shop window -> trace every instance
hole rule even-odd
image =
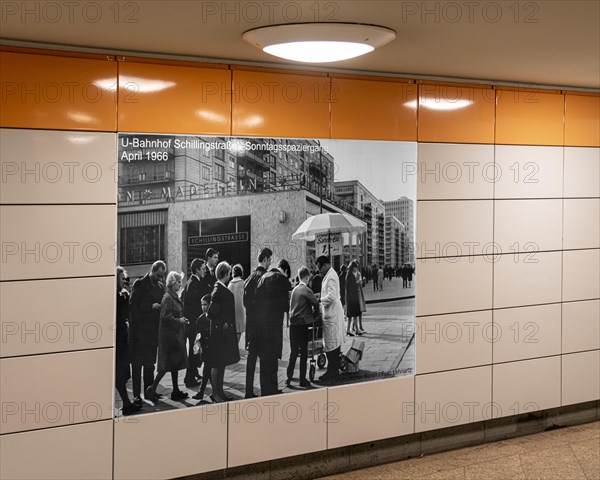
[[[149,226],[121,228],[120,233],[120,260],[122,265],[127,265],[148,263],[152,263],[157,260],[164,258],[165,249],[164,246],[164,225],[153,225]]]

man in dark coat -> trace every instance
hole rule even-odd
[[[166,266],[164,262],[159,260],[152,265],[150,272],[134,283],[130,300],[130,309],[131,321],[129,335],[130,358],[132,365],[132,378],[134,403],[141,405],[141,376],[143,367],[144,389],[150,387],[154,380],[154,371],[157,355],[159,321],[162,299],[164,292],[163,280],[166,272]]]
[[[202,363],[194,363],[193,346],[198,329],[197,320],[199,316],[203,314],[202,307],[202,300],[203,296],[212,292],[207,282],[201,282],[205,275],[206,269],[205,261],[195,257],[191,264],[191,275],[182,293],[182,297],[184,308],[184,317],[188,319],[189,323],[186,328],[186,335],[188,342],[188,366],[184,380],[186,387],[191,388],[199,383],[197,379],[202,377],[197,372]]]
[[[320,296],[323,277],[323,275],[318,271],[316,271],[313,276],[309,283],[309,287],[310,287],[315,295],[319,294]]]
[[[341,303],[345,308],[346,302],[346,281],[347,267],[346,265],[342,265],[340,269],[340,272],[338,276],[340,284]]]
[[[289,294],[291,287],[289,279],[291,275],[291,269],[287,260],[283,259],[278,263],[278,267],[272,269],[263,275],[256,289],[256,296],[260,309],[258,330],[260,334],[258,353],[260,360],[260,374],[261,396],[267,396],[279,393],[277,375],[278,359],[282,358],[283,342],[283,333],[284,317],[289,313]]]
[[[407,288],[408,286],[408,268],[406,264],[404,264],[401,269],[401,275],[403,282],[402,288]]]
[[[209,293],[211,293],[217,280],[215,271],[218,263],[219,263],[219,254],[216,250],[212,248],[208,248],[205,255],[206,261],[206,274],[202,280],[202,284],[206,284],[205,288],[207,288]]]
[[[302,266],[298,271],[299,282],[292,292],[290,303],[290,326],[289,330],[290,342],[290,355],[287,370],[287,379],[286,384],[289,386],[292,380],[295,365],[298,355],[300,356],[300,368],[299,383],[301,387],[310,388],[311,384],[306,377],[309,335],[309,326],[315,323],[319,310],[319,302],[312,291],[307,285],[307,283],[310,273],[306,266]]]
[[[254,378],[258,354],[258,345],[260,337],[258,331],[258,317],[260,306],[256,302],[256,288],[261,278],[267,271],[271,265],[272,255],[272,251],[268,248],[263,248],[258,257],[258,265],[255,270],[248,278],[245,282],[243,300],[246,311],[246,346],[248,353],[246,369],[245,398],[253,398],[257,396],[254,393]]]

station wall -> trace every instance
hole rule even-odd
[[[0,400],[2,407],[0,470],[1,478],[171,478],[566,405],[600,400],[600,96],[576,92],[524,89],[177,62],[2,47],[0,142],[2,181],[0,196],[2,267],[0,276],[1,316]],[[129,132],[418,141],[418,171],[406,173],[418,176],[416,375],[280,396],[113,420],[114,247],[116,238],[116,132]]]

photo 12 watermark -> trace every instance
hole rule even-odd
[[[85,242],[75,241],[3,241],[0,245],[1,258],[3,264],[13,263],[30,264],[55,264],[59,263],[64,264],[86,263],[95,264],[108,257],[115,258],[116,244],[104,245],[94,241]]]
[[[512,256],[513,263],[530,263],[537,264],[539,260],[536,255],[542,250],[539,244],[533,241],[521,242],[514,242],[505,249],[497,242],[490,242],[484,243],[477,241],[460,241],[436,242],[421,242],[407,246],[421,263],[434,261],[436,263],[444,262],[449,263],[458,263],[462,259],[466,259],[469,263],[473,263],[482,258],[485,262],[492,263],[496,263],[507,257]]]
[[[504,178],[516,184],[538,184],[540,180],[539,174],[541,170],[540,164],[534,161],[520,162],[515,162],[504,168],[499,163],[492,161],[487,162],[471,161],[458,162],[452,161],[429,161],[420,163],[402,162],[402,175],[403,181],[414,176],[421,183],[433,183],[438,184],[442,183],[455,184],[462,182],[471,184],[479,182],[497,184]]]
[[[267,103],[288,104],[309,103],[326,104],[339,102],[339,85],[334,82],[314,80],[308,83],[292,80],[281,81],[271,80],[262,82],[254,81],[245,82],[235,81],[231,84],[223,82],[201,82],[199,88],[202,103],[216,102],[251,103]]]
[[[197,2],[201,9],[200,19],[201,23],[212,23],[217,22],[228,23],[261,24],[311,22],[334,22],[340,20],[341,6],[340,2],[326,1],[202,1]]]
[[[69,24],[80,23],[93,24],[110,22],[111,23],[136,24],[140,22],[140,7],[144,2],[122,1],[1,1],[0,6],[0,16],[2,25],[17,22],[27,24]]]
[[[440,23],[453,24],[462,23],[466,24],[483,23],[495,24],[502,21],[523,24],[536,24],[542,20],[541,2],[521,1],[399,1],[397,6],[401,11],[402,23]]]

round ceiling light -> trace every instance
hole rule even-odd
[[[324,63],[340,61],[363,55],[395,39],[396,34],[393,30],[383,27],[363,24],[345,23],[303,23],[299,24],[288,24],[263,27],[247,31],[243,35],[244,40],[269,54],[292,61],[311,63]]]

